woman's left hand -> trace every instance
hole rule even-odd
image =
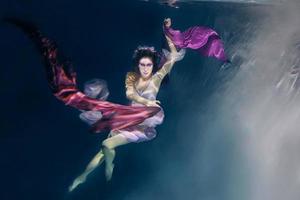
[[[156,107],[160,107],[160,101],[156,100],[150,100],[152,101],[148,101],[146,105],[147,106]]]
[[[171,19],[170,18],[166,18],[165,20],[164,18],[164,24],[166,28],[170,28],[171,26]]]

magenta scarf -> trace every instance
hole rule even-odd
[[[207,27],[199,26],[189,27],[186,31],[182,32],[178,31],[180,30],[175,30],[171,28],[164,27],[164,32],[173,42],[177,48],[189,48],[195,50],[201,54],[201,55],[210,57],[214,57],[224,62],[229,62],[229,61],[226,56],[224,51],[224,47],[223,43],[218,34],[214,30]]]

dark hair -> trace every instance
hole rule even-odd
[[[155,73],[158,69],[159,62],[160,58],[159,53],[153,48],[155,47],[143,46],[138,46],[136,50],[134,51],[133,58],[133,71],[139,74],[139,67],[138,69],[140,59],[146,57],[151,59],[153,63],[153,73]]]

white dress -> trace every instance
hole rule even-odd
[[[157,131],[156,133],[155,127],[163,122],[164,117],[164,113],[162,109],[157,114],[147,119],[139,125],[128,128],[123,130],[119,130],[111,133],[112,136],[118,134],[122,135],[123,136],[130,142],[141,142],[150,140],[156,137]],[[155,73],[150,79],[148,84],[144,90],[139,90],[136,88],[136,84],[133,85],[133,89],[134,89],[137,95],[146,99],[151,100],[156,100],[156,97],[163,77],[161,77],[159,73]],[[133,106],[146,106],[133,100],[131,102],[132,107]]]

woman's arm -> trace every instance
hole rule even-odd
[[[147,99],[142,97],[137,93],[135,87],[134,89],[134,84],[137,80],[137,74],[133,72],[128,72],[126,76],[125,84],[126,90],[126,97],[130,100],[146,105],[147,101]]]
[[[155,75],[157,78],[162,80],[171,70],[174,64],[174,61],[172,60],[167,60],[163,66],[157,71]]]
[[[170,49],[170,56],[166,59],[168,59],[161,68],[157,71],[155,75],[161,80],[170,72],[175,62],[175,57],[171,56],[177,54],[178,54],[177,50],[174,44],[170,38],[166,35],[165,35],[168,45]],[[171,26],[171,20],[172,19],[168,18],[164,20],[164,26],[169,27]],[[158,82],[159,82],[159,80],[155,81]]]

